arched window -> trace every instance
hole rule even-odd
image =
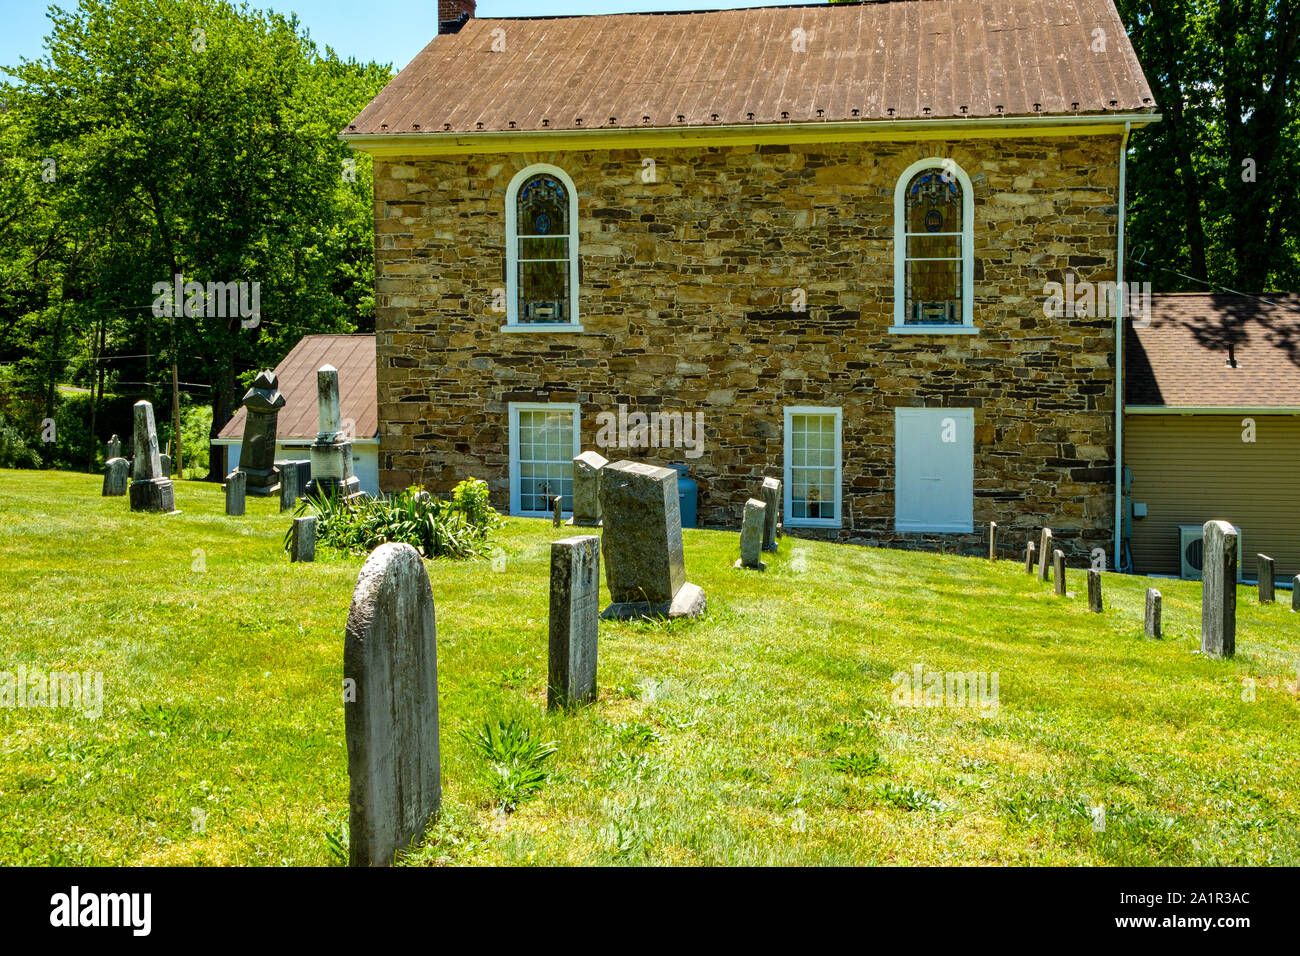
[[[523,170],[512,180],[506,195],[507,229],[507,328],[543,330],[557,326],[578,327],[577,295],[578,273],[577,196],[572,181],[561,169],[538,163]]]
[[[931,159],[912,164],[899,179],[895,194],[895,289],[894,332],[973,332],[973,204],[970,180],[964,171],[951,160]]]

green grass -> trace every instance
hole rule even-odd
[[[548,543],[573,531],[513,518],[496,537],[508,560],[500,573],[488,561],[428,563],[437,614],[444,812],[408,864],[1300,864],[1300,703],[1294,686],[1300,624],[1288,601],[1260,608],[1246,587],[1239,592],[1238,656],[1225,662],[1199,656],[1199,584],[1162,580],[1166,639],[1145,640],[1141,621],[1146,579],[1105,575],[1106,614],[1088,614],[1083,571],[1070,570],[1070,600],[1019,571],[1019,564],[785,539],[764,574],[734,569],[736,534],[685,531],[687,573],[710,598],[705,620],[601,625],[598,701],[565,716],[545,712]],[[61,709],[0,709],[0,862],[8,864],[338,864],[346,838],[347,781],[341,686],[343,627],[362,558],[320,554],[315,564],[290,565],[280,546],[287,519],[270,500],[250,499],[247,517],[225,518],[218,486],[177,483],[178,516],[131,515],[125,498],[101,499],[96,476],[0,471],[0,666],[103,672],[104,704],[100,719]],[[894,706],[892,674],[924,669],[999,672],[997,715],[970,708]],[[485,728],[511,728],[495,759],[480,739]],[[1105,830],[1094,830],[1095,806],[1104,806]]]

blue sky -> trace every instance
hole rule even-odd
[[[296,13],[319,46],[331,46],[343,57],[388,62],[400,69],[435,35],[437,0],[250,0],[249,6]],[[480,16],[522,16],[586,14],[668,10],[711,9],[781,4],[781,0],[753,0],[749,2],[670,0],[479,0],[477,10]],[[35,58],[43,53],[42,41],[49,30],[46,0],[0,0],[0,65],[15,65],[20,57]],[[75,0],[60,0],[59,6],[75,6]]]

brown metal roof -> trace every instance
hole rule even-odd
[[[358,438],[374,438],[378,433],[375,335],[371,334],[305,335],[275,369],[279,390],[286,400],[277,420],[277,435],[280,440],[314,438],[318,430],[317,387],[316,372],[327,363],[338,369],[341,417],[354,423],[353,435]],[[242,439],[247,411],[241,406],[233,417],[220,431],[218,438]]]
[[[1249,296],[1200,293],[1153,295],[1150,326],[1126,329],[1126,404],[1142,406],[1200,407],[1300,407],[1300,295]],[[1230,345],[1238,368],[1227,367]]]
[[[344,130],[345,134],[448,133],[786,123],[833,121],[1092,114],[1155,109],[1152,94],[1111,0],[894,0],[698,12],[469,20],[459,33],[436,36]],[[796,29],[806,34],[806,53],[793,50]],[[505,38],[505,52],[492,52],[494,36]],[[1105,52],[1092,51],[1103,37]]]

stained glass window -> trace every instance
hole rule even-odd
[[[566,323],[570,321],[569,308],[572,277],[570,243],[575,240],[570,219],[570,196],[566,184],[553,174],[541,173],[527,178],[516,194],[517,318],[518,323]]]
[[[905,200],[905,323],[909,325],[962,325],[963,203],[962,188],[955,175],[936,166],[917,173],[908,184]]]

